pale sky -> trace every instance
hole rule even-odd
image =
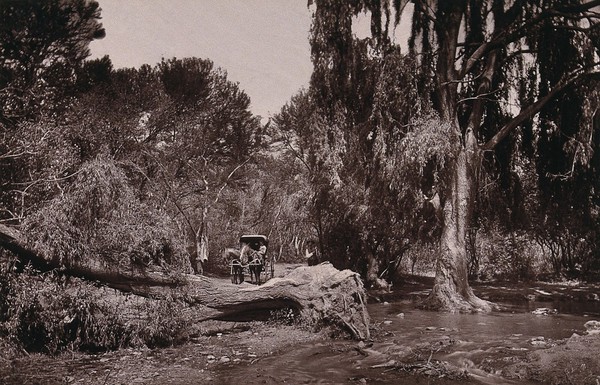
[[[138,67],[143,64],[155,65],[163,58],[197,57],[212,60],[216,66],[227,71],[229,80],[239,83],[241,88],[251,97],[251,111],[265,118],[275,114],[301,87],[307,87],[312,70],[308,38],[312,16],[305,0],[98,0],[101,8],[102,23],[106,31],[106,38],[92,42],[90,46],[93,59],[109,54],[115,68],[128,67]]]

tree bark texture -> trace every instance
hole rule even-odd
[[[368,339],[370,321],[366,306],[366,297],[363,284],[359,275],[349,270],[339,271],[327,262],[313,267],[304,266],[297,268],[283,278],[274,278],[261,286],[232,284],[225,280],[187,274],[170,274],[138,268],[126,269],[115,269],[100,262],[72,264],[68,266],[59,265],[30,249],[24,242],[18,232],[0,224],[0,246],[12,252],[22,260],[41,270],[57,269],[66,274],[100,282],[109,287],[143,296],[160,298],[175,297],[200,308],[198,321],[213,319],[250,319],[261,316],[268,311],[287,308],[292,308],[303,318],[316,323],[336,325],[350,332],[355,339]]]
[[[472,132],[468,130],[465,136],[465,143],[454,162],[453,174],[448,194],[443,205],[443,225],[433,290],[425,302],[425,307],[454,312],[490,311],[494,308],[491,303],[478,298],[473,292],[468,282],[468,260],[466,246],[467,233],[473,212],[473,207],[476,182],[475,168],[478,163],[477,143]]]

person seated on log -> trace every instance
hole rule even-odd
[[[305,256],[304,256],[307,262],[308,266],[313,266],[319,264],[321,261],[319,250],[317,246],[317,244],[314,240],[310,240],[307,242],[307,246],[305,250]]]

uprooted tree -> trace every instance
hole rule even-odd
[[[123,170],[112,161],[101,157],[83,165],[70,186],[24,222],[20,230],[0,224],[0,246],[18,256],[22,262],[40,270],[56,270],[66,274],[101,283],[107,286],[146,297],[178,298],[197,308],[198,321],[209,319],[233,319],[255,315],[263,311],[292,308],[301,316],[325,324],[335,324],[349,331],[355,338],[364,339],[369,337],[369,318],[366,308],[366,300],[362,281],[357,274],[348,270],[340,271],[328,264],[307,268],[301,268],[283,278],[274,279],[259,287],[245,287],[187,273],[192,270],[183,248],[183,240],[169,225],[168,217],[158,209],[138,200]]]
[[[595,108],[589,96],[595,93],[600,66],[598,62],[599,1],[548,1],[528,0],[507,2],[491,0],[473,1],[347,1],[316,0],[311,40],[314,68],[311,85],[314,89],[314,98],[334,128],[341,115],[355,120],[340,137],[348,141],[354,134],[380,156],[373,164],[393,165],[394,169],[388,176],[396,184],[405,184],[402,159],[407,149],[406,140],[412,140],[413,153],[409,158],[422,158],[421,168],[435,166],[436,175],[432,187],[423,192],[438,208],[441,227],[435,282],[427,303],[430,307],[454,311],[490,310],[493,305],[475,296],[468,283],[466,240],[476,200],[479,178],[484,170],[483,164],[497,159],[502,151],[500,144],[512,135],[526,146],[550,146],[551,142],[560,143],[568,129],[570,139],[558,152],[565,151],[573,166],[566,169],[588,166],[593,148],[590,120]],[[392,120],[386,124],[381,123],[386,113],[393,118],[396,105],[377,111],[362,121],[356,119],[362,99],[360,93],[369,85],[358,81],[364,68],[353,29],[353,19],[369,11],[372,39],[366,39],[372,59],[384,63],[397,51],[389,26],[393,21],[397,26],[405,15],[412,16],[412,30],[408,48],[416,63],[416,83],[419,95],[427,101],[438,116],[429,125],[442,142],[432,144],[446,150],[442,153],[431,151],[427,125],[415,123],[425,115],[420,110],[408,121]],[[389,83],[384,92],[394,92],[408,85],[400,82],[405,78],[397,77],[398,81]],[[404,106],[418,104],[418,99],[406,99]],[[567,114],[574,118],[571,124],[565,124]]]
[[[27,246],[18,232],[0,224],[0,246],[12,252],[22,260],[41,270],[57,269],[63,273],[102,283],[116,289],[147,297],[160,298],[179,298],[192,306],[197,306],[198,322],[210,319],[228,320],[247,319],[263,312],[281,309],[294,309],[302,318],[324,325],[333,325],[348,331],[355,339],[369,339],[369,317],[366,307],[366,298],[361,278],[355,273],[349,270],[340,271],[327,263],[311,267],[299,267],[284,277],[271,279],[261,286],[235,285],[206,277],[189,274],[175,274],[138,268],[127,269],[111,267],[93,260],[72,262],[65,265],[39,254]]]

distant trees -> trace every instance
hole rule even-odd
[[[213,69],[212,61],[194,58],[162,60],[158,67],[158,75],[170,100],[165,111],[157,117],[150,115],[149,134],[145,141],[155,143],[154,148],[149,152],[157,163],[156,175],[162,181],[166,196],[180,220],[185,224],[186,232],[193,245],[194,268],[201,272],[202,264],[208,259],[209,247],[209,216],[211,208],[217,204],[222,194],[222,189],[240,180],[241,169],[248,163],[260,144],[260,120],[249,112],[250,98],[234,83],[227,80],[226,73],[219,69]]]

